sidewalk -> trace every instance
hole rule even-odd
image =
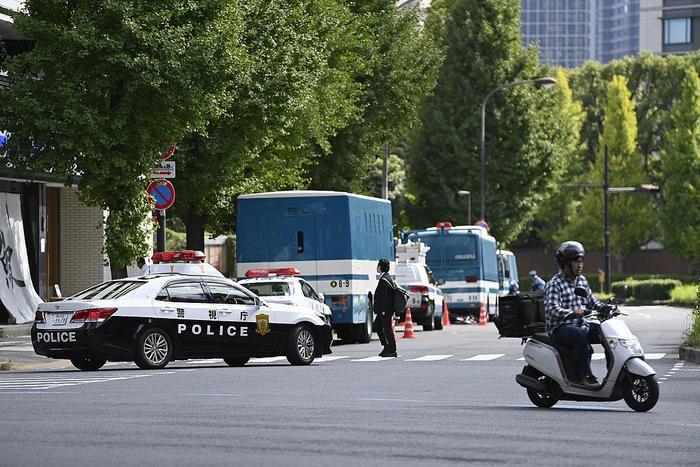
[[[0,325],[0,338],[16,337],[25,336],[29,336],[33,323],[30,322],[25,324],[5,325]]]

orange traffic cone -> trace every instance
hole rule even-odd
[[[480,305],[480,313],[478,325],[483,326],[487,325],[487,313],[485,304],[482,302]]]
[[[448,308],[446,301],[443,300],[443,310],[442,321],[443,327],[448,327],[451,325],[449,317],[449,313]]]
[[[416,336],[413,328],[413,324],[411,315],[410,308],[406,308],[405,317],[405,322],[404,329],[403,338],[415,338]]]

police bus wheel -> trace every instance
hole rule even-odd
[[[295,365],[309,365],[313,361],[316,348],[316,338],[311,329],[306,326],[301,325],[294,328],[288,337],[286,356],[290,364]]]
[[[240,367],[245,365],[250,359],[250,357],[226,357],[228,358],[224,358],[225,363],[230,366],[233,367]]]
[[[169,362],[172,356],[172,341],[167,332],[159,328],[149,328],[142,332],[137,340],[135,352],[135,362],[141,369],[160,369],[165,367]]]
[[[73,365],[77,368],[84,371],[94,371],[99,369],[106,363],[106,359],[101,359],[92,357],[88,355],[81,355],[76,357],[72,357],[70,360]]]

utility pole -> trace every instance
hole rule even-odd
[[[383,169],[382,174],[382,199],[389,199],[388,184],[389,160],[389,148],[388,143],[385,143],[384,146]]]

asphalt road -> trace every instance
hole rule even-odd
[[[220,360],[175,362],[158,371],[143,371],[132,365],[114,363],[97,372],[39,368],[50,361],[26,352],[26,340],[16,338],[0,342],[0,361],[11,355],[29,370],[0,373],[0,465],[212,465],[395,465],[408,466],[474,464],[555,465],[699,465],[700,454],[700,365],[678,361],[677,353],[689,310],[664,307],[629,307],[628,325],[640,340],[660,380],[661,396],[656,408],[647,413],[635,413],[623,403],[560,402],[551,409],[535,408],[513,378],[522,368],[520,340],[498,338],[494,326],[452,326],[441,331],[417,332],[417,339],[399,339],[399,359],[373,359],[380,349],[379,343],[334,346],[332,356],[305,367],[292,367],[283,360],[258,360],[241,368],[229,368]],[[602,377],[604,364],[598,359],[593,370]]]

